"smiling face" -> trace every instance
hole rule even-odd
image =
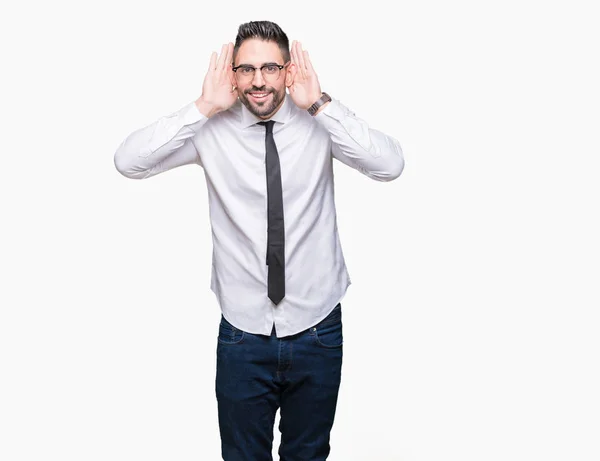
[[[289,65],[280,70],[273,66],[278,65],[286,65],[282,53],[276,42],[252,38],[243,41],[238,50],[234,60],[233,66],[251,66],[257,69],[253,74],[247,70],[239,69],[235,73],[236,85],[239,98],[251,113],[262,119],[268,119],[280,108],[284,100],[287,86],[291,85],[291,74],[289,70]],[[263,74],[259,69],[264,65],[272,65],[265,69]]]

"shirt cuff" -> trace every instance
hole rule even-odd
[[[317,120],[322,121],[328,117],[332,118],[338,121],[342,120],[348,115],[355,115],[351,111],[342,105],[338,99],[332,98],[332,100],[316,115],[313,117]]]

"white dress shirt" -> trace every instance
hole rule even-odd
[[[270,119],[275,121],[273,133],[280,160],[285,226],[285,298],[276,306],[267,296],[267,192],[265,162],[265,126],[255,125],[260,121],[238,99],[232,107],[209,118],[201,114],[194,102],[127,136],[115,153],[114,162],[118,171],[128,178],[141,179],[150,177],[182,165],[195,163],[203,168],[207,184],[213,245],[211,287],[218,300],[223,316],[236,327],[251,333],[270,335],[274,324],[277,337],[283,337],[303,331],[325,318],[342,299],[351,283],[339,240],[334,199],[333,158],[338,160],[375,180],[388,181],[398,178],[404,167],[402,148],[397,140],[371,128],[335,98],[315,116],[298,107],[286,92],[284,103]]]

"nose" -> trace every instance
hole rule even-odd
[[[259,88],[263,86],[265,82],[262,73],[260,69],[256,69],[253,76],[252,83],[255,87]]]

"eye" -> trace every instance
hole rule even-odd
[[[265,71],[270,74],[275,73],[278,69],[278,67],[273,65],[268,65],[270,66],[265,66]]]
[[[254,72],[254,68],[250,67],[242,67],[239,69],[243,75],[249,75]]]

